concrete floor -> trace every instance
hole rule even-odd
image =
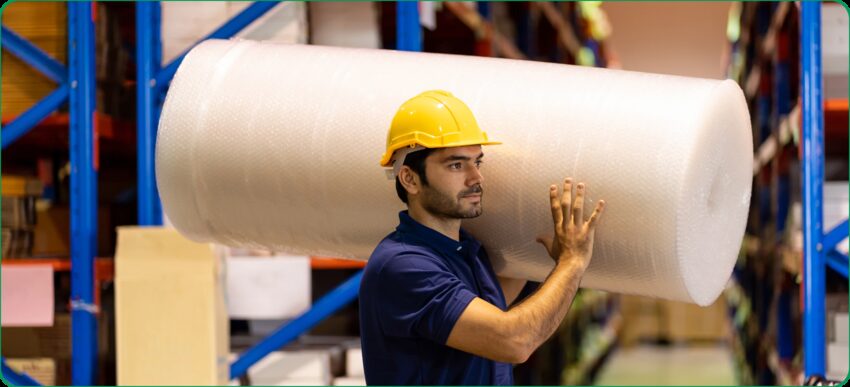
[[[617,349],[603,366],[596,380],[596,385],[616,385],[620,386],[635,385],[710,385],[717,386],[736,385],[731,349],[724,345],[687,345],[659,346],[643,344],[634,347]]]

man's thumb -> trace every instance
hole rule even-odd
[[[551,251],[551,250],[553,239],[549,237],[538,236],[536,239],[537,242],[543,244],[547,251]]]

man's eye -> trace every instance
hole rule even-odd
[[[483,163],[483,161],[479,160],[475,162],[475,164],[477,168],[480,168]]]
[[[449,167],[451,169],[461,169],[461,164],[459,163],[453,163],[455,164],[450,164]]]

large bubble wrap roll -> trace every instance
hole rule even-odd
[[[396,195],[393,183],[378,164],[392,117],[403,102],[424,90],[444,88],[467,103],[491,138],[505,144],[485,147],[483,215],[463,225],[484,244],[499,275],[543,281],[554,264],[535,237],[553,232],[547,187],[569,176],[588,184],[587,214],[599,198],[607,201],[606,213],[599,223],[592,262],[582,281],[582,287],[686,301],[708,306],[721,292],[730,276],[743,236],[751,192],[752,138],[749,115],[742,91],[734,82],[680,77],[535,62],[433,54],[235,41],[207,41],[194,48],[182,63],[169,90],[160,120],[156,152],[156,176],[164,209],[172,224],[190,239],[297,253],[367,259],[379,241],[398,225],[397,212],[405,208]]]

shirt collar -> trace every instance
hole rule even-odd
[[[461,228],[460,231],[460,243],[445,235],[420,223],[411,217],[407,211],[401,211],[399,214],[399,225],[396,230],[403,234],[412,236],[426,245],[434,248],[440,252],[449,255],[458,254],[464,248],[474,250],[477,256],[477,251],[480,245],[474,238]]]

